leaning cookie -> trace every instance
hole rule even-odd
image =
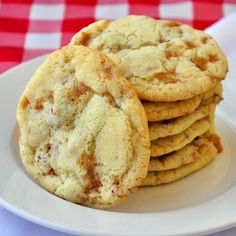
[[[60,197],[73,202],[99,208],[113,206],[124,200],[130,192],[135,190],[147,173],[150,154],[150,144],[146,117],[145,112],[135,92],[117,67],[109,58],[94,50],[81,46],[74,45],[65,47],[52,53],[38,69],[24,91],[18,105],[17,114],[17,119],[20,127],[21,137],[19,142],[22,161],[29,173],[39,182],[42,187]]]
[[[137,92],[140,99],[156,102],[167,102],[188,99],[201,94],[213,88],[219,82],[225,78],[228,68],[227,61],[223,53],[214,39],[205,32],[194,29],[187,25],[175,22],[155,20],[149,17],[141,16],[127,16],[111,22],[103,20],[94,23],[83,29],[72,38],[71,44],[81,44],[101,51],[110,57],[121,69],[127,78],[133,85]]]

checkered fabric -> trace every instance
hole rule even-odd
[[[109,19],[113,19],[130,14],[139,14],[151,16],[160,19],[176,20],[190,25],[198,29],[204,29],[223,17],[230,14],[236,10],[236,0],[191,0],[118,0],[25,0],[0,0],[0,73],[16,65],[21,62],[43,54],[48,53],[68,43],[74,33],[96,20],[104,18]]]

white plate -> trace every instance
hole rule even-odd
[[[16,121],[15,117],[17,102],[24,87],[31,77],[34,71],[42,61],[44,57],[40,57],[19,66],[0,76],[0,201],[1,205],[16,214],[36,223],[61,231],[76,234],[83,233],[99,235],[200,235],[225,229],[236,224],[236,132],[234,126],[227,121],[235,122],[236,108],[232,100],[236,101],[235,88],[227,91],[226,102],[221,104],[216,118],[217,129],[222,138],[224,150],[214,162],[202,170],[176,183],[158,187],[144,188],[135,193],[130,195],[126,202],[109,210],[96,210],[67,202],[47,192],[38,186],[26,173],[21,163],[18,150]],[[231,78],[226,81],[226,89],[233,82]],[[236,76],[236,70],[230,77]]]

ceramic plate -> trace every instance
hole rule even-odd
[[[231,227],[236,224],[236,129],[236,104],[236,85],[233,79],[236,75],[236,63],[231,63],[232,70],[224,84],[225,90],[225,100],[218,108],[216,116],[216,127],[222,139],[224,150],[210,165],[198,172],[175,183],[158,187],[151,187],[143,188],[129,196],[128,200],[119,206],[106,210],[98,210],[70,203],[59,198],[47,192],[40,187],[28,176],[23,167],[20,160],[17,139],[17,124],[15,119],[17,102],[26,84],[30,79],[33,73],[45,57],[40,57],[16,67],[2,75],[0,79],[0,193],[0,204],[12,212],[35,223],[61,231],[74,234],[105,235],[200,235],[218,231]]]

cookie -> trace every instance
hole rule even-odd
[[[182,116],[174,119],[156,122],[150,122],[149,125],[149,133],[150,139],[151,141],[155,140],[159,138],[165,137],[177,134],[182,132],[188,128],[194,123],[198,120],[208,116],[210,114],[211,108],[211,104],[207,104],[209,105],[202,105],[197,109],[191,113],[185,116]]]
[[[193,141],[195,138],[201,135],[207,131],[210,127],[209,117],[207,117],[197,121],[192,125],[181,133],[174,135],[162,138],[160,138],[151,142],[151,157],[155,157],[159,156],[178,150],[182,148]]]
[[[19,143],[22,160],[28,172],[48,191],[62,198],[72,202],[99,208],[114,206],[125,199],[130,192],[135,190],[147,173],[150,154],[150,145],[147,122],[144,109],[131,85],[122,75],[119,69],[108,57],[97,51],[82,46],[70,45],[54,52],[46,59],[36,72],[25,89],[18,104],[17,115],[21,136]]]
[[[197,109],[200,104],[202,100],[201,94],[192,98],[186,100],[182,100],[173,102],[151,102],[142,100],[143,105],[149,122],[167,120],[186,115],[192,112],[196,109]]]
[[[210,142],[203,136],[199,136],[201,137],[198,137],[189,144],[182,148],[176,151],[169,154],[164,155],[157,158],[158,157],[151,158],[149,162],[149,166],[148,170],[151,171],[161,171],[180,168],[181,167],[185,165],[189,164],[200,158],[199,151],[199,146],[204,145],[208,142]]]
[[[72,38],[71,44],[81,44],[101,51],[110,57],[121,69],[126,77],[133,85],[137,92],[140,99],[157,102],[164,102],[188,99],[203,93],[212,88],[220,81],[224,79],[228,70],[228,66],[226,58],[214,39],[205,32],[194,29],[187,25],[175,22],[156,20],[149,17],[132,15],[124,17],[111,22],[105,20],[96,22],[83,29]]]
[[[219,82],[216,87],[202,94],[186,100],[182,100],[174,102],[160,102],[158,103],[146,101],[143,100],[142,103],[144,107],[149,122],[165,120],[167,120],[175,118],[186,115],[192,112],[198,108],[200,104],[207,104],[209,103],[208,99],[217,96],[222,99],[222,86]]]
[[[201,140],[197,145],[197,149],[199,149],[195,152],[196,158],[195,156],[196,160],[189,164],[183,166],[179,168],[169,170],[161,171],[150,171],[147,176],[143,181],[141,185],[142,186],[147,186],[164,184],[173,182],[178,180],[196,171],[201,169],[211,162],[217,155],[217,150],[213,142],[212,142],[207,139],[203,140]]]

